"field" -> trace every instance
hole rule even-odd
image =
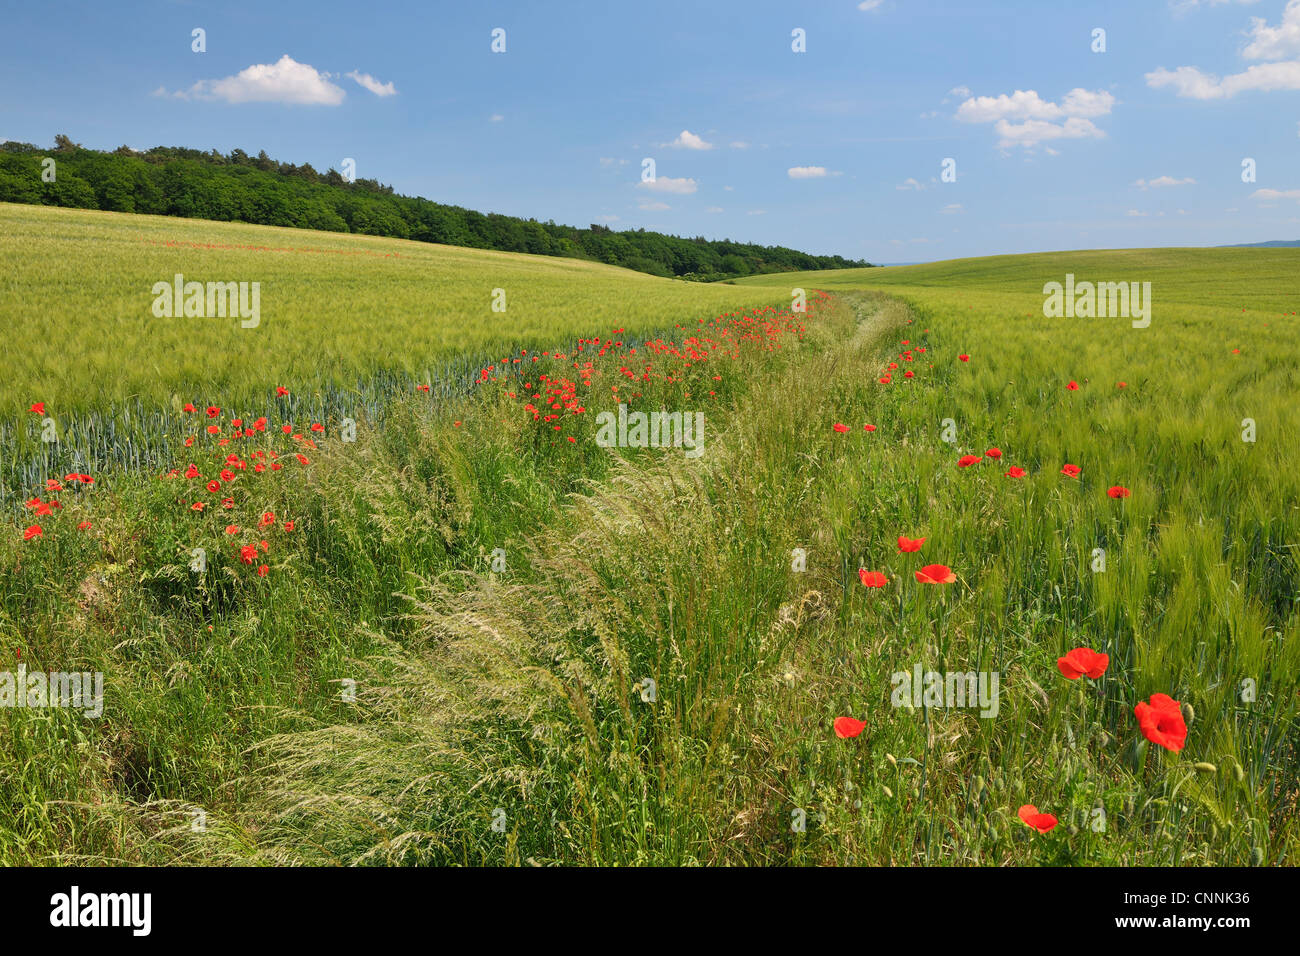
[[[70,708],[0,707],[0,864],[494,864],[1292,865],[1300,848],[1297,587],[1300,481],[1293,464],[1299,340],[1296,250],[1141,250],[1000,257],[914,267],[780,275],[704,287],[573,262],[266,228],[2,206],[0,315],[23,335],[0,380],[7,528],[0,536],[0,656],[9,670],[103,672],[102,714],[89,718]],[[178,271],[199,279],[264,280],[260,328],[224,319],[154,319],[148,289]],[[1153,282],[1150,327],[1121,318],[1044,318],[1042,286],[1071,272],[1081,279]],[[699,456],[675,448],[603,447],[599,414],[627,409],[705,414]],[[993,698],[959,703],[897,689],[919,671],[997,679]],[[1068,677],[1077,647],[1108,655]],[[495,287],[507,288],[508,312],[492,319]],[[43,415],[55,419],[61,441],[41,442]]]

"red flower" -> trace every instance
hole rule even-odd
[[[1143,735],[1152,742],[1176,752],[1183,749],[1187,734],[1187,728],[1181,710],[1181,704],[1167,695],[1159,693],[1151,695],[1150,703],[1140,702],[1136,704],[1134,711]]]
[[[1065,656],[1058,658],[1057,665],[1062,675],[1068,679],[1074,680],[1086,674],[1089,678],[1096,679],[1102,676],[1108,666],[1109,659],[1108,655],[1096,652],[1086,647],[1079,647],[1068,652]]]
[[[269,570],[268,565],[263,564],[258,567],[257,572],[258,576],[262,577],[266,576]]]
[[[239,529],[237,525],[232,524],[225,527],[225,533],[228,535],[235,535],[239,533]]]
[[[891,377],[887,374],[878,379],[881,384],[891,384]]]
[[[955,582],[956,578],[955,573],[947,566],[940,564],[930,564],[915,573],[916,580],[921,583],[932,584],[942,583],[946,584]]]
[[[220,433],[220,426],[214,424],[207,426],[206,432],[209,434],[215,435]]]
[[[275,522],[275,518],[274,513],[269,511],[262,514],[258,527],[267,527]]]
[[[215,418],[219,416],[221,411],[219,407],[211,406],[206,409],[207,418]]]
[[[876,430],[876,426],[872,424],[864,424],[863,428],[865,431],[872,432]]]
[[[31,540],[42,535],[43,531],[39,525],[32,525],[25,529],[23,536],[25,540]]]
[[[968,467],[982,460],[982,456],[967,454],[960,458],[957,463],[959,467]]]
[[[76,527],[80,530],[88,530],[92,528],[92,522],[88,520],[79,523]]]
[[[222,508],[227,510],[232,509],[234,505],[233,498],[227,498],[222,499],[221,504]]]
[[[239,548],[240,559],[242,563],[251,565],[256,557],[257,552],[255,546],[251,545],[246,545]]]
[[[1117,388],[1123,388],[1127,387],[1127,383],[1122,381],[1118,382],[1117,383]]]
[[[1078,478],[1081,471],[1080,467],[1076,465],[1067,463],[1061,468],[1061,474],[1073,478]]]
[[[289,390],[285,387],[279,385],[276,389],[277,396],[285,396],[289,394]]]
[[[206,504],[205,502],[196,502],[191,505],[191,510],[196,511],[201,511],[205,508]]]
[[[45,414],[45,402],[37,402],[30,405],[29,411],[36,414],[41,415]]]
[[[1068,390],[1075,391],[1080,389],[1076,381],[1071,380],[1066,387]]]
[[[841,433],[845,433],[849,431],[849,426],[841,423],[833,423],[833,428],[836,432]]]
[[[900,535],[897,540],[900,553],[911,553],[919,551],[926,538],[912,539]]]
[[[310,430],[314,432],[324,432],[324,425],[319,423],[315,423],[310,426]]]
[[[985,453],[987,457],[994,459],[1000,459],[1002,456],[1002,451],[996,447],[991,447]]]
[[[969,362],[970,356],[967,354],[960,354],[958,357],[960,361],[964,363]]]
[[[232,481],[235,476],[229,469],[223,469],[220,473],[220,480],[227,482]]]
[[[1114,499],[1126,498],[1130,496],[1130,490],[1122,486],[1113,486],[1107,490],[1108,496]]]
[[[185,477],[189,479],[200,477],[200,473],[195,465],[191,462],[185,473]]]
[[[284,529],[286,532],[290,532],[294,530],[295,525],[294,521],[291,520],[284,523]]]
[[[207,483],[207,490],[212,493],[216,493],[220,491],[221,486],[220,482],[214,480]]]
[[[63,485],[55,479],[46,479],[46,490],[56,491],[63,490]]]
[[[874,588],[884,587],[887,583],[888,578],[882,573],[868,570],[864,568],[859,568],[859,577],[862,584],[867,587]]]
[[[305,456],[301,454],[295,454],[295,458],[299,461],[300,464],[305,465],[309,465],[309,459]]]
[[[1039,812],[1035,805],[1027,804],[1019,808],[1018,815],[1024,823],[1041,833],[1046,833],[1050,831],[1057,825],[1058,821],[1055,816]]]
[[[1006,474],[1007,477],[1018,478],[1024,477],[1027,473],[1025,469],[1017,466],[1011,466]]]
[[[849,717],[842,716],[836,718],[833,725],[836,735],[842,739],[855,738],[860,735],[865,728],[865,722]]]
[[[186,403],[183,407],[183,411],[187,413],[192,413],[196,412],[195,406],[191,403]]]

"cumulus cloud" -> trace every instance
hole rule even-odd
[[[1280,24],[1276,27],[1269,26],[1266,20],[1256,17],[1251,18],[1251,28],[1247,31],[1252,40],[1242,51],[1247,59],[1275,60],[1300,54],[1300,0],[1290,0],[1283,12]]]
[[[361,86],[378,96],[383,97],[395,95],[397,91],[391,81],[387,83],[381,83],[368,73],[361,73],[354,70],[344,74]]]
[[[698,186],[695,180],[690,178],[674,178],[658,176],[650,181],[639,181],[637,187],[652,191],[673,194],[685,195],[695,193]]]
[[[863,11],[869,11],[877,9],[883,4],[883,0],[861,0],[857,6],[858,10]]]
[[[1251,194],[1250,198],[1260,200],[1295,199],[1300,201],[1300,189],[1279,190],[1267,188],[1257,190]]]
[[[927,187],[914,178],[909,177],[901,184],[894,187],[900,191],[912,190],[921,191]]]
[[[1161,68],[1144,75],[1150,88],[1170,87],[1180,97],[1203,100],[1231,98],[1241,92],[1256,91],[1300,90],[1300,61],[1285,61],[1251,66],[1243,72],[1222,77],[1188,66],[1170,70]]]
[[[1045,141],[1061,139],[1102,138],[1106,134],[1092,122],[1092,118],[1109,115],[1115,101],[1114,96],[1106,91],[1075,88],[1067,93],[1059,103],[1043,99],[1035,90],[1017,90],[1008,95],[969,97],[961,103],[955,115],[956,120],[971,123],[993,123],[1001,148],[1016,146],[1031,148]]]
[[[788,168],[787,173],[790,179],[799,179],[822,178],[828,175],[827,168],[820,166],[799,166]]]
[[[1150,180],[1140,179],[1135,181],[1133,185],[1144,190],[1150,188],[1159,188],[1184,185],[1195,184],[1195,180],[1190,177],[1179,179],[1167,175],[1163,175]]]
[[[214,80],[200,80],[188,89],[170,95],[183,99],[219,100],[234,104],[254,102],[277,103],[296,105],[339,105],[345,97],[344,90],[330,81],[331,74],[318,71],[310,65],[299,63],[286,54],[273,64],[254,64],[232,76]],[[156,95],[169,95],[160,88]]]
[[[697,150],[709,150],[713,148],[713,144],[707,142],[697,135],[687,130],[682,130],[674,141],[665,145],[671,148],[675,148]]]

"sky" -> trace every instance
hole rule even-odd
[[[750,241],[879,262],[907,262],[1043,250],[1213,245],[1300,238],[1300,0],[1133,0],[1091,3],[906,0],[654,0],[549,0],[545,2],[210,2],[7,3],[0,25],[0,138],[49,146],[58,132],[93,148],[170,146],[245,151],[324,170],[354,159],[356,175],[390,184],[399,192],[475,209],[565,223]],[[654,160],[653,181],[643,181],[644,160]]]

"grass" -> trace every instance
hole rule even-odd
[[[107,687],[101,720],[57,709],[0,712],[0,863],[644,864],[1215,865],[1294,862],[1297,846],[1297,478],[1290,466],[1298,329],[1249,250],[1094,253],[1103,279],[1158,276],[1152,325],[1041,318],[1041,283],[1065,275],[1070,258],[1009,257],[1001,264],[864,271],[802,314],[763,309],[720,315],[706,303],[653,321],[686,327],[669,342],[591,340],[609,331],[598,317],[570,332],[585,348],[494,369],[469,395],[396,392],[343,443],[335,416],[315,433],[292,395],[273,400],[268,430],[236,439],[226,410],[215,438],[183,416],[150,468],[63,492],[39,539],[22,541],[23,518],[0,537],[0,657],[50,669],[102,669]],[[705,454],[596,446],[596,415],[622,402],[635,409],[704,410]],[[891,704],[893,675],[923,669],[999,673],[999,712]],[[1132,706],[1162,692],[1186,705],[1188,744],[1176,754],[1142,738]],[[233,447],[244,462],[284,462],[280,471],[242,472],[213,493],[198,479],[155,477],[194,462],[207,480]],[[1101,679],[1065,680],[1055,659],[1079,645],[1111,655]],[[756,280],[754,306],[779,288],[831,286],[817,275]],[[912,572],[935,561],[955,570],[953,585],[921,585]],[[1016,817],[1027,802],[1061,821],[1042,835]],[[864,721],[859,737],[840,740],[831,729],[838,715]],[[1004,456],[959,469],[957,458],[995,446]],[[897,536],[927,538],[919,554],[898,554]],[[886,588],[863,588],[858,568],[884,572]],[[209,556],[202,574],[188,568],[195,546]],[[246,566],[236,548],[268,540]],[[1210,268],[1221,277],[1218,293],[1197,278]],[[1255,420],[1255,442],[1242,441],[1243,418]]]

